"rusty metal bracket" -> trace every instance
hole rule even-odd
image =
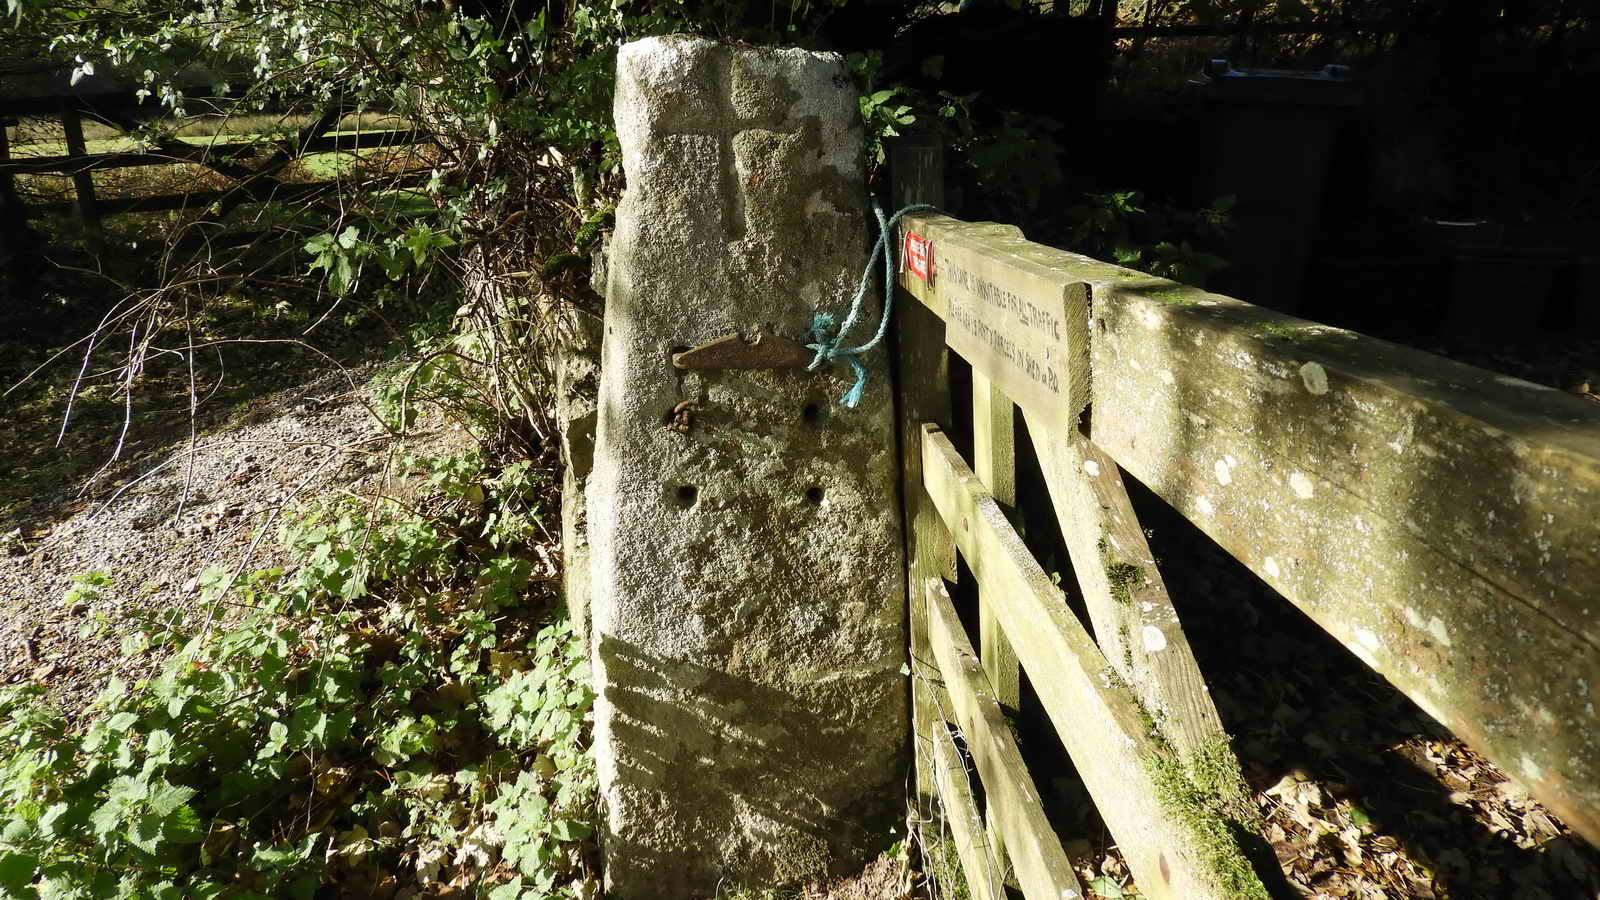
[[[749,340],[737,333],[725,336],[672,356],[672,364],[678,369],[803,369],[809,366],[816,355],[814,351],[793,340],[767,332],[758,332]]]

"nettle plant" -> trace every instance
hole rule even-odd
[[[501,900],[573,896],[592,889],[596,781],[586,743],[591,695],[584,649],[540,585],[529,536],[540,529],[526,498],[549,491],[548,475],[525,463],[489,473],[477,458],[410,461],[424,487],[412,503],[339,501],[314,506],[282,530],[292,564],[239,577],[212,570],[200,581],[211,608],[149,615],[126,652],[169,654],[156,676],[131,684],[111,678],[79,726],[73,726],[32,687],[0,692],[0,894],[17,897],[308,898],[329,885],[343,896],[367,896],[436,882]]]

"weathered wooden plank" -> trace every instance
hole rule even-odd
[[[946,827],[954,843],[969,893],[974,897],[1005,900],[1004,857],[989,841],[983,818],[977,807],[965,762],[955,746],[952,734],[954,710],[936,659],[930,651],[925,658],[913,661],[913,707],[931,710],[926,760],[930,774],[930,789],[939,806],[920,810],[915,823],[925,848],[933,841],[943,840]],[[916,618],[925,622],[927,607],[925,596],[913,586],[910,594]],[[943,586],[943,580],[931,579],[928,583]]]
[[[966,223],[943,215],[917,214],[901,219],[901,234],[913,233],[932,241],[932,277],[925,281],[908,270],[901,271],[900,284],[946,320],[948,344],[1022,407],[1034,409],[1055,428],[1074,428],[1090,394],[1087,336],[1088,295],[1081,278],[1018,253],[996,255],[995,247],[1032,247],[1014,226]]]
[[[103,215],[149,212],[182,209],[201,210],[229,196],[232,190],[208,190],[178,194],[104,199],[97,202],[97,210]],[[269,196],[259,198],[260,202],[294,202],[308,200],[336,191],[341,184],[336,181],[287,184]],[[73,211],[71,204],[50,203],[37,205],[36,209],[46,213],[60,213]]]
[[[0,171],[0,292],[5,292],[9,296],[22,292],[12,287],[19,274],[18,258],[28,237],[27,211],[16,191],[13,177]],[[4,118],[0,116],[0,165],[9,158],[9,141]]]
[[[936,664],[928,645],[925,607],[917,587],[928,578],[956,579],[956,553],[954,544],[929,501],[922,484],[920,424],[926,421],[950,423],[948,356],[943,320],[896,290],[897,321],[892,348],[895,362],[897,436],[900,442],[901,496],[905,528],[908,598],[909,650],[914,684],[934,677]],[[889,143],[888,156],[891,169],[894,209],[918,203],[943,204],[943,145],[939,140],[905,137]],[[936,725],[944,720],[926,691],[912,690],[913,745],[916,807],[925,817],[931,812],[936,793],[933,764]]]
[[[1003,391],[981,372],[974,370],[972,375],[974,448],[974,469],[980,480],[1000,504],[1012,508],[1016,505],[1016,485],[1014,407]],[[1020,666],[980,585],[979,592],[979,629],[980,659],[999,704],[1014,713],[1020,701]],[[989,838],[999,860],[1006,860],[1004,836],[994,826],[995,811],[991,802],[986,810]]]
[[[8,132],[4,124],[0,122],[0,197],[11,196],[14,191],[14,179],[4,168],[10,158],[10,149]],[[2,235],[5,229],[0,229]]]
[[[232,190],[211,190],[172,195],[102,199],[98,200],[98,208],[102,216],[115,214],[148,212],[178,209],[201,210],[230,196]],[[339,189],[342,185],[338,180],[287,184],[267,195],[245,199],[242,203],[271,202],[285,203],[315,201]],[[428,172],[414,172],[403,176],[389,176],[382,190],[396,191],[420,185],[428,180]],[[58,214],[71,212],[71,204],[51,203],[31,207],[43,213]]]
[[[1037,791],[1008,726],[1007,721],[941,581],[929,580],[922,585],[926,602],[930,641],[958,725],[961,729],[987,794],[990,813],[989,830],[1005,835],[1007,850],[1018,880],[1027,896],[1043,898],[1079,898],[1084,895],[1060,842],[1045,815]]]
[[[1198,752],[1215,745],[1225,732],[1128,496],[1116,463],[1076,432],[1053,436],[1028,414],[1029,434],[1049,487],[1049,493],[1094,627],[1096,641],[1113,667],[1128,681],[1167,739],[1182,753]]]
[[[1092,438],[1118,461],[1452,731],[1477,747],[1591,840],[1600,840],[1600,444],[1600,413],[1579,398],[1395,346],[1276,315],[1227,298],[1101,290],[1093,357],[1105,396],[1141,397],[1138,414],[1096,413]]]
[[[1144,894],[1155,898],[1266,898],[1266,892],[1235,841],[1228,825],[1210,809],[1182,800],[1209,792],[1185,786],[1197,773],[1182,774],[1169,749],[1145,728],[1136,699],[1105,659],[994,502],[938,427],[924,426],[923,470],[928,492],[979,583],[993,589],[997,614],[1032,684]]]
[[[956,748],[948,724],[942,721],[936,724],[933,744],[935,777],[938,788],[944,822],[948,824],[970,895],[976,900],[1005,900],[1006,894],[997,859],[1000,855],[986,840],[983,821],[978,812],[968,779],[968,773]]]
[[[76,196],[75,214],[82,225],[92,231],[99,230],[99,220],[92,174],[87,171],[72,175]],[[86,145],[82,129],[81,116],[76,106],[70,104],[62,108],[60,116],[69,155],[80,156],[86,154]]]
[[[193,154],[185,153],[182,157],[160,152],[118,151],[104,153],[25,157],[0,162],[0,174],[78,174],[109,169],[194,163]],[[323,136],[313,140],[301,150],[301,154],[362,150],[418,143],[418,132],[414,131],[389,130]],[[188,144],[211,158],[228,159],[253,152],[274,149],[274,144],[261,141],[228,141],[208,144]]]
[[[1600,408],[1570,395],[1004,235],[989,238],[989,254],[1030,272],[1043,265],[1087,285],[1093,300],[1092,367],[1097,404],[1089,436],[1100,447],[1446,726],[1484,752],[1586,837],[1600,842],[1600,444]]]

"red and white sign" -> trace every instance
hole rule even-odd
[[[926,282],[930,280],[932,261],[932,242],[911,232],[906,232],[902,256],[903,266],[918,278]]]

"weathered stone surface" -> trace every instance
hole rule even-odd
[[[669,354],[734,331],[800,337],[818,310],[842,312],[865,261],[861,140],[853,98],[837,56],[790,50],[736,49],[704,40],[674,37],[633,42],[619,53],[616,115],[628,185],[608,252],[608,295],[595,464],[588,491],[592,569],[597,753],[604,797],[608,896],[623,898],[710,897],[719,885],[798,882],[857,865],[877,851],[904,804],[906,763],[905,606],[891,397],[882,356],[865,359],[877,375],[857,410],[837,405],[848,371],[674,370]]]
[[[589,635],[590,581],[590,556],[585,495],[588,479],[593,466],[600,365],[600,348],[603,325],[598,316],[573,306],[561,311],[555,364],[556,384],[556,423],[561,442],[563,470],[561,522],[563,559],[563,597],[576,633],[586,641]]]

